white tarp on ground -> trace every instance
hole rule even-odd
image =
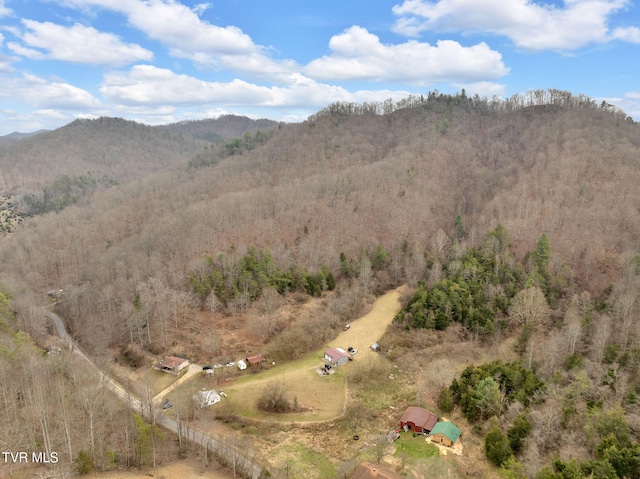
[[[210,390],[208,391],[198,391],[193,397],[194,402],[201,408],[217,403],[221,401],[221,396],[214,390]]]

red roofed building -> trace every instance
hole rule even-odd
[[[433,428],[439,419],[435,414],[423,408],[414,406],[409,406],[401,418],[401,427],[408,431],[410,430],[417,433],[423,433],[428,434]]]
[[[187,359],[174,356],[165,356],[162,361],[161,361],[156,365],[156,369],[176,374],[178,373],[189,365],[189,360]]]
[[[257,367],[261,365],[265,360],[264,356],[261,354],[257,354],[259,355],[248,356],[246,359],[247,364],[250,366]]]
[[[325,351],[324,360],[332,366],[334,367],[346,364],[346,363],[353,358],[350,354],[341,348],[330,348]]]

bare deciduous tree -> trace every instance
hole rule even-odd
[[[594,319],[595,325],[593,335],[591,341],[591,350],[594,361],[599,364],[603,362],[606,347],[611,333],[611,321],[609,315],[604,314]]]
[[[513,299],[509,311],[509,315],[512,321],[519,325],[533,324],[535,326],[543,325],[548,318],[550,311],[547,301],[541,289],[536,286],[531,286],[523,289],[518,292]]]

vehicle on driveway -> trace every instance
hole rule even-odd
[[[162,400],[161,405],[162,409],[166,409],[165,410],[170,408],[173,407],[173,403],[172,405],[167,398],[166,398]]]
[[[347,351],[352,355],[355,355],[358,351],[359,350],[353,347],[348,347]]]
[[[350,324],[346,324],[343,328],[343,331],[346,331],[350,329]]]

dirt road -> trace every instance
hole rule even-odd
[[[304,423],[330,421],[344,414],[347,396],[346,371],[352,364],[341,366],[337,374],[326,377],[320,377],[315,370],[324,364],[323,358],[325,346],[300,359],[281,364],[261,373],[243,377],[225,388],[229,396],[229,401],[238,415],[254,419],[278,422]],[[342,332],[333,340],[329,342],[329,346],[344,348],[353,347],[359,350],[352,363],[377,359],[378,355],[370,349],[372,343],[379,341],[401,307],[399,299],[404,287],[400,287],[385,294],[376,300],[370,312],[350,323],[350,329]],[[305,412],[275,415],[263,414],[256,411],[255,404],[267,384],[274,381],[282,381],[286,386],[287,394],[297,399],[307,410]]]
[[[81,357],[99,374],[102,384],[128,405],[134,411],[138,412],[148,419],[155,413],[152,406],[146,405],[111,377],[103,373],[77,346],[73,340],[68,334],[60,317],[54,313],[49,312],[49,316],[55,324],[59,336],[67,342],[72,353]],[[262,469],[250,459],[244,456],[240,450],[232,444],[217,439],[210,435],[182,427],[183,433],[193,442],[207,449],[214,454],[224,458],[228,463],[232,464],[254,479],[258,478]],[[176,421],[164,415],[160,414],[155,416],[157,424],[174,433],[178,434],[178,425]]]
[[[399,298],[406,288],[406,286],[402,286],[394,290],[387,292],[376,300],[370,312],[350,323],[350,329],[341,333],[334,341],[331,341],[331,346],[344,348],[351,347],[358,349],[358,352],[354,358],[358,360],[376,355],[370,348],[372,344],[380,340],[383,335],[395,316],[401,309]]]

